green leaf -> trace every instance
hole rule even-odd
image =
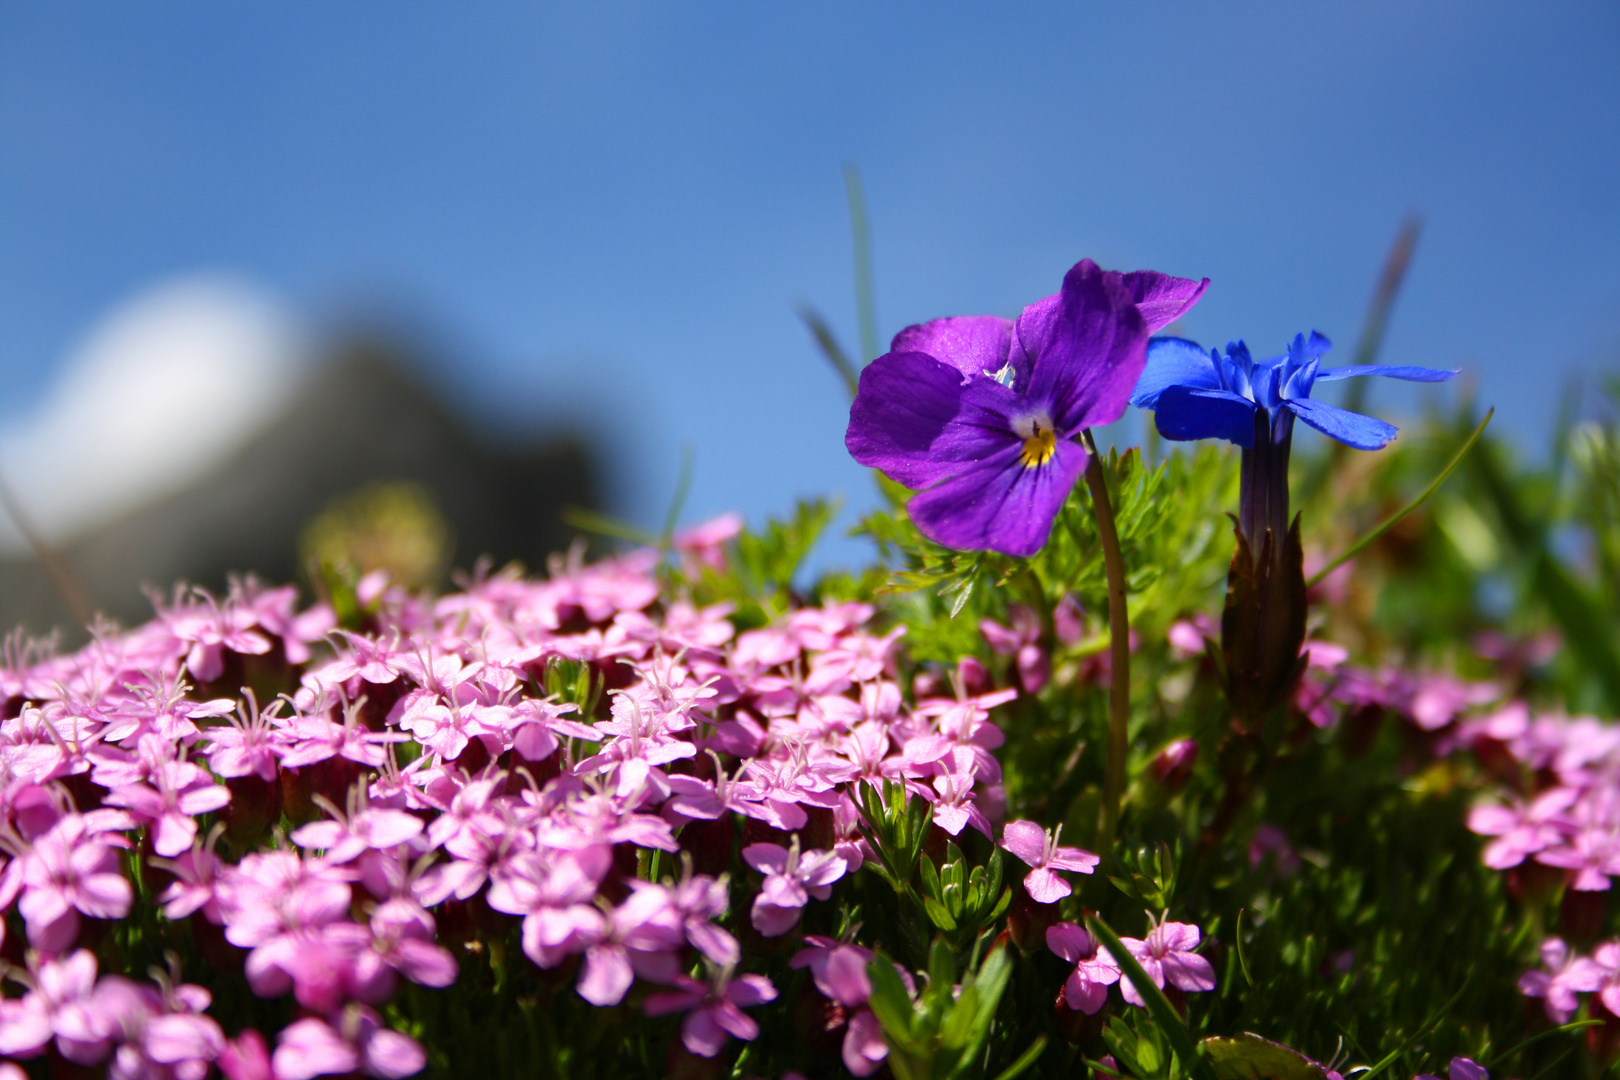
[[[892,961],[878,953],[868,965],[868,975],[872,988],[869,1005],[890,1039],[892,1047],[897,1040],[908,1048],[913,1034],[914,1009],[910,996]]]
[[[944,931],[949,932],[956,930],[958,925],[951,913],[945,906],[931,896],[924,896],[924,908],[930,919],[936,927]],[[923,865],[928,865],[927,860],[923,860]]]
[[[1208,1060],[1217,1080],[1325,1080],[1327,1074],[1321,1065],[1295,1050],[1252,1033],[1243,1033],[1234,1037],[1213,1037],[1202,1040],[1198,1046]]]
[[[1010,1065],[996,1076],[995,1080],[1012,1080],[1031,1067],[1043,1052],[1047,1044],[1047,1039],[1046,1035],[1041,1035]]]

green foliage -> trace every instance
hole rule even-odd
[[[976,971],[966,972],[959,981],[953,950],[941,940],[930,951],[925,983],[914,999],[890,960],[880,955],[867,967],[872,986],[870,1006],[880,1023],[890,1047],[888,1063],[898,1080],[953,1080],[973,1076],[996,1076],[998,1080],[1009,1080],[1027,1070],[1044,1047],[1044,1038],[1039,1037],[1000,1073],[987,1073],[988,1047],[1000,1003],[1014,966],[1005,948],[992,948]]]

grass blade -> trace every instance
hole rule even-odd
[[[660,538],[638,527],[585,508],[571,507],[563,510],[561,515],[564,522],[571,527],[589,533],[627,541],[638,545],[657,546]]]
[[[1046,1035],[1040,1035],[1023,1054],[997,1076],[994,1080],[1013,1080],[1034,1064],[1044,1050],[1047,1044],[1047,1039]]]
[[[802,303],[797,306],[797,312],[806,325],[818,347],[844,383],[849,395],[852,400],[858,388],[858,372],[834,336],[830,327],[819,313],[808,304]]]
[[[1411,262],[1422,227],[1422,221],[1413,215],[1403,222],[1389,251],[1372,299],[1352,363],[1358,366],[1375,364],[1380,351],[1387,323]],[[1348,389],[1343,407],[1353,412],[1363,412],[1367,388],[1364,381],[1356,379]]]
[[[1316,586],[1333,571],[1371,545],[1408,515],[1429,499],[1460,465],[1466,456],[1482,436],[1494,413],[1493,407],[1486,414],[1478,426],[1458,450],[1446,466],[1418,496],[1397,511],[1320,570],[1307,581],[1307,588]]]
[[[667,549],[670,545],[689,491],[694,471],[695,451],[693,445],[689,443],[683,446],[680,468],[676,488],[660,535],[659,546]]]
[[[856,303],[863,364],[875,358],[879,352],[878,337],[876,325],[870,229],[862,183],[858,167],[848,163],[843,169],[853,236]]]

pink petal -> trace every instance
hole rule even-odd
[[[1047,832],[1036,823],[1025,820],[1015,820],[1004,825],[1001,846],[1015,855],[1030,866],[1041,866],[1045,860]],[[1069,891],[1066,887],[1062,895],[1067,895]]]
[[[1093,953],[1095,946],[1089,933],[1075,923],[1065,921],[1048,928],[1045,934],[1046,941],[1050,950],[1066,961],[1073,963]]]
[[[1035,902],[1045,904],[1054,903],[1071,894],[1072,887],[1051,870],[1042,868],[1031,871],[1024,879],[1025,888],[1029,895]]]

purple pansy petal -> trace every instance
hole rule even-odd
[[[1451,1061],[1448,1068],[1449,1080],[1489,1080],[1489,1074],[1487,1070],[1472,1060],[1461,1056],[1456,1056]]]
[[[888,478],[913,489],[924,488],[959,471],[963,462],[979,460],[1018,441],[1004,417],[1021,404],[1015,394],[986,377],[969,384],[983,392],[969,395],[958,370],[921,353],[888,353],[864,368],[846,432],[846,448],[857,463],[881,470]],[[986,401],[1004,406],[997,411],[986,411]]]
[[[968,467],[964,472],[914,496],[907,509],[920,530],[933,541],[958,550],[992,550],[1023,558],[1035,554],[1044,544],[1054,518],[1086,464],[1087,452],[1073,442],[1058,441],[1052,458],[1042,466],[1026,467],[1020,459],[1021,447],[1010,433],[1011,444],[991,458]]]
[[[1060,434],[1109,423],[1121,417],[1145,364],[1147,333],[1143,319],[1119,275],[1106,273],[1088,259],[1077,264],[1066,274],[1058,305],[1026,308],[1015,328],[1021,345],[1033,362],[1025,395],[1030,401],[1046,403]]]
[[[890,353],[923,353],[953,367],[966,376],[993,375],[1007,362],[1013,335],[1013,320],[996,316],[970,316],[937,319],[905,328],[893,338]]]
[[[1220,438],[1245,448],[1253,446],[1256,405],[1240,395],[1223,390],[1208,390],[1177,385],[1164,388],[1157,400],[1155,418],[1157,429],[1166,440],[1185,441],[1209,438]]]
[[[1367,450],[1380,450],[1395,438],[1398,431],[1396,427],[1378,419],[1349,411],[1315,400],[1297,400],[1284,403],[1298,418],[1317,430],[1356,449]]]
[[[1220,381],[1214,359],[1197,343],[1185,339],[1170,337],[1157,337],[1149,341],[1145,366],[1129,402],[1138,408],[1155,409],[1162,392],[1173,385],[1207,389],[1220,389]]]
[[[1373,365],[1361,365],[1340,368],[1318,370],[1316,381],[1335,381],[1359,376],[1377,375],[1415,382],[1441,382],[1449,380],[1459,374],[1459,370],[1435,369],[1417,366]]]
[[[1151,271],[1139,271],[1122,274],[1122,282],[1142,315],[1148,333],[1153,334],[1182,316],[1196,304],[1211,284],[1207,277],[1200,280],[1182,279]]]

